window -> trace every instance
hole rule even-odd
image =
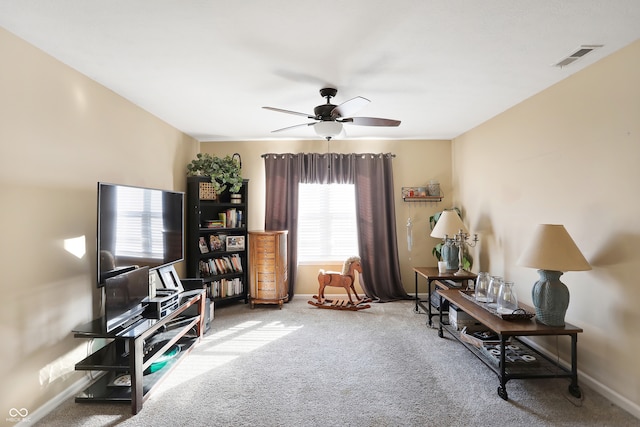
[[[343,261],[349,257],[358,255],[358,246],[355,209],[355,192],[353,184],[299,184],[298,219],[298,262],[310,262]]]

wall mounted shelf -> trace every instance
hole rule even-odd
[[[402,195],[403,201],[408,202],[438,202],[442,201],[443,197],[442,192],[438,195],[429,195],[428,190],[426,186],[420,186],[418,187],[402,187]]]
[[[424,197],[403,197],[404,202],[438,202],[442,201],[442,196],[426,196]]]

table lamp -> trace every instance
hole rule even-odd
[[[569,290],[560,280],[560,276],[567,271],[584,271],[592,269],[563,225],[547,224],[539,224],[535,230],[533,237],[528,246],[520,257],[517,263],[519,265],[538,269],[539,277],[532,290],[532,298],[536,313],[537,321],[550,326],[565,326],[564,318],[569,302]]]
[[[443,239],[443,244],[441,252],[443,260],[447,265],[447,270],[451,270],[458,269],[457,274],[467,274],[462,268],[462,260],[464,245],[469,236],[469,232],[455,210],[444,210],[441,214],[432,231],[430,236]],[[475,236],[475,241],[477,241],[477,236]]]

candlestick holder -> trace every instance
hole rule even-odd
[[[457,276],[466,275],[470,274],[463,267],[463,260],[464,250],[466,246],[475,247],[478,241],[477,233],[476,235],[475,233],[470,241],[470,235],[466,232],[461,229],[452,237],[447,236],[449,235],[445,235],[445,239],[449,239],[453,245],[455,245],[458,249],[458,270],[453,274]]]

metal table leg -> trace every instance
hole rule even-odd
[[[508,396],[506,388],[506,384],[507,380],[506,375],[506,362],[505,358],[506,346],[506,341],[507,337],[501,334],[500,335],[500,385],[497,390],[499,396],[506,401],[508,400]]]
[[[568,389],[571,395],[577,398],[581,398],[581,392],[580,388],[578,384],[577,375],[577,334],[572,334],[571,337],[571,383]]]
[[[419,313],[419,308],[418,289],[418,272],[414,272],[415,278],[415,313]]]
[[[428,292],[427,299],[428,323],[429,327],[432,327],[432,309],[431,300],[432,284],[432,280],[428,280]],[[442,317],[440,314],[440,323],[442,323]],[[440,312],[441,314],[441,309]]]
[[[443,315],[442,310],[439,310],[439,322],[438,335],[441,339],[442,338],[444,337],[443,330]],[[440,296],[440,304],[442,304],[442,300],[443,300],[442,296]],[[430,304],[429,307],[431,307]]]

